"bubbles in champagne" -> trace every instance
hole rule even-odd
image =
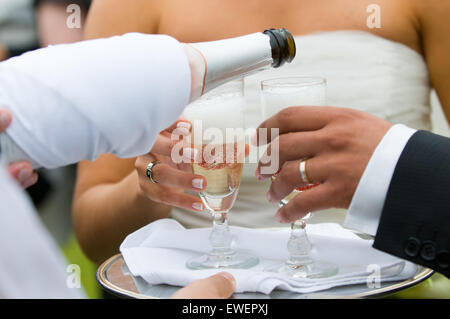
[[[245,141],[243,117],[244,100],[243,91],[243,80],[238,80],[222,86],[212,91],[188,106],[182,116],[193,124],[191,142],[192,146],[198,150],[201,155],[192,166],[193,173],[204,176],[207,182],[207,188],[199,194],[208,210],[224,213],[228,212],[234,204],[238,191],[241,178],[243,163],[245,159]]]
[[[263,84],[262,96],[263,116],[266,119],[276,114],[285,108],[293,106],[326,106],[326,82],[322,79],[318,78],[316,82],[308,78],[304,78],[305,83],[301,83],[301,78],[292,77],[294,78],[285,78],[281,81],[277,81],[277,79],[264,81]]]
[[[218,131],[222,136],[224,142],[226,139],[226,129],[233,129],[242,128],[244,127],[242,110],[245,102],[243,97],[235,95],[236,96],[226,96],[209,100],[210,99],[201,99],[189,105],[185,110],[182,116],[191,122],[196,122],[200,125],[194,126],[195,131],[192,132],[195,134],[202,134],[202,140],[209,139],[211,135]]]
[[[207,182],[207,188],[199,194],[207,207],[211,210],[219,212],[227,212],[234,204],[238,191],[242,173],[243,161],[239,161],[238,142],[231,145],[217,145],[217,149],[223,150],[222,154],[216,154],[216,157],[211,159],[206,157],[199,163],[192,164],[193,173],[204,176]],[[202,150],[206,149],[208,145],[203,145]]]

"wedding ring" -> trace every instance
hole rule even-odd
[[[156,161],[152,161],[154,162],[149,163],[146,169],[146,174],[150,181],[156,184],[158,183],[153,177],[153,171],[152,173],[153,168],[157,165],[161,163],[160,162],[155,160]]]
[[[312,183],[308,177],[306,173],[306,160],[301,160],[299,165],[299,169],[302,180],[307,184],[312,184]]]

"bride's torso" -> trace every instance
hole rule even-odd
[[[259,92],[259,81],[268,78],[290,76],[319,76],[327,79],[327,95],[328,105],[354,108],[363,111],[368,112],[394,123],[402,123],[418,129],[430,130],[430,87],[427,66],[422,56],[407,46],[363,31],[335,31],[318,33],[296,37],[297,56],[293,63],[278,69],[266,71],[246,78],[245,83],[246,106],[245,113],[245,127],[257,127],[262,120],[262,116]],[[229,215],[230,224],[252,227],[266,227],[279,225],[274,218],[278,206],[268,203],[265,196],[270,184],[258,182],[254,175],[256,164],[245,164],[239,195],[234,206]],[[210,225],[209,215],[189,212],[174,208],[171,215],[190,228]],[[345,215],[343,210],[335,210],[316,214],[311,222],[323,220],[341,222]]]

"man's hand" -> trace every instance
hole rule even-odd
[[[313,183],[321,183],[317,186],[299,194],[286,205],[279,209],[276,216],[279,221],[285,223],[294,221],[302,217],[311,211],[320,210],[333,207],[340,208],[348,208],[361,177],[375,149],[383,137],[390,128],[391,124],[378,118],[362,112],[350,109],[330,107],[311,107],[307,106],[287,108],[261,124],[259,129],[264,128],[268,129],[268,140],[272,142],[268,147],[267,152],[271,153],[271,145],[277,142],[279,146],[279,171],[267,194],[268,201],[278,202],[298,187],[306,186],[300,175],[299,166],[302,159],[306,159],[306,171],[308,179]],[[262,163],[260,162],[256,172],[257,179],[264,180],[272,175],[260,175]],[[279,137],[271,137],[271,128],[279,128]],[[256,142],[260,145],[265,141],[259,141],[259,134]]]
[[[26,188],[36,183],[38,178],[37,173],[33,171],[31,164],[27,162],[18,162],[12,164],[7,168],[12,177],[24,188]],[[8,128],[12,121],[12,117],[9,111],[0,108],[0,133],[4,132]]]
[[[179,290],[170,297],[173,299],[224,299],[228,298],[233,294],[236,284],[235,280],[231,274],[224,272],[222,272],[202,280],[198,280]]]

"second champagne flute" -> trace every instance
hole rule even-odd
[[[282,109],[293,106],[322,106],[326,105],[326,80],[322,78],[310,77],[287,77],[283,78],[269,79],[261,82],[261,89],[264,118],[266,119],[281,111]],[[287,246],[290,257],[284,264],[274,266],[266,270],[284,274],[296,278],[320,278],[335,275],[338,271],[337,266],[327,263],[311,259],[310,252],[312,247],[306,232],[306,220],[310,217],[312,213],[308,213],[305,217],[295,222],[291,223],[291,231]],[[316,185],[309,185],[293,190],[293,192],[280,201],[280,207],[287,204],[294,197],[314,186],[320,187],[320,184]],[[300,173],[299,169],[299,178],[301,178]]]
[[[226,268],[250,268],[259,262],[258,258],[252,255],[237,251],[232,248],[233,237],[229,230],[227,216],[229,211],[234,205],[239,189],[243,165],[245,158],[245,142],[243,108],[245,104],[243,93],[243,80],[236,80],[217,88],[186,108],[183,116],[193,124],[191,143],[201,158],[191,164],[193,173],[205,177],[207,184],[206,189],[200,193],[200,197],[213,218],[213,226],[210,236],[211,251],[205,255],[188,260],[186,266],[191,269]]]

